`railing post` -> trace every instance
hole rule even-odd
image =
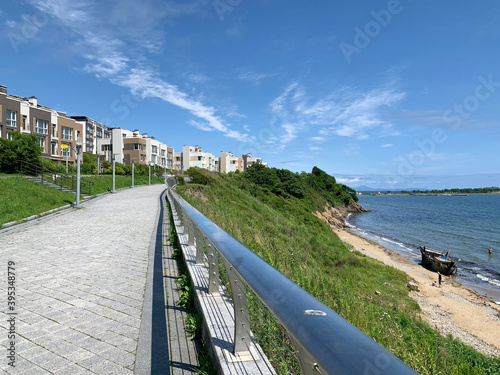
[[[197,236],[196,237],[196,264],[198,265],[203,264],[204,258],[204,247],[203,235],[200,228],[196,227]]]
[[[249,308],[245,291],[245,287],[242,281],[232,265],[231,265],[224,259],[223,261],[229,281],[231,287],[231,291],[234,308],[234,314],[235,324],[233,354],[240,356],[248,355],[252,341],[251,343],[250,322],[250,317]]]
[[[186,223],[187,229],[188,241],[187,245],[189,246],[193,246],[195,245],[194,240],[194,225],[195,225],[192,219],[187,217],[186,218]]]
[[[209,242],[207,246],[207,251],[209,267],[209,278],[208,293],[214,295],[219,293],[219,274],[218,261],[214,246]]]

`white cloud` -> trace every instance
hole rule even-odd
[[[262,80],[270,78],[275,76],[278,74],[266,73],[257,73],[249,71],[244,71],[246,72],[241,72],[238,77],[241,80],[248,81],[255,85],[259,85],[260,84]]]
[[[194,83],[204,83],[210,80],[211,80],[211,78],[203,74],[189,74],[187,77],[189,81],[193,82]]]
[[[335,180],[339,183],[347,185],[351,184],[355,184],[361,181],[359,178],[343,178],[339,177]]]
[[[293,133],[295,137],[282,136],[280,148],[285,148],[286,144],[298,136],[298,134],[307,130],[312,126],[322,126],[318,133],[322,136],[333,135],[345,137],[353,137],[359,139],[367,139],[375,129],[384,134],[390,133],[392,125],[389,121],[385,111],[389,108],[394,106],[406,97],[405,93],[398,91],[394,83],[385,84],[378,88],[363,91],[355,87],[341,86],[325,97],[315,100],[298,81],[293,81],[285,89],[282,94],[275,98],[270,104],[270,111],[287,126],[281,125],[285,135],[290,133],[291,124],[293,124]],[[318,142],[322,137],[317,137]],[[396,131],[391,134],[396,135]]]
[[[386,144],[382,145],[382,148],[388,148],[393,146],[393,144]]]
[[[76,2],[68,0],[30,0],[37,8],[55,18],[77,35],[79,48],[82,52],[82,56],[89,61],[83,68],[85,72],[94,74],[100,78],[107,78],[114,84],[129,89],[133,94],[146,98],[159,98],[168,103],[188,111],[195,117],[190,124],[204,131],[219,131],[228,137],[244,141],[252,139],[249,135],[232,129],[217,113],[216,109],[190,97],[176,86],[165,81],[152,69],[145,66],[144,60],[138,60],[129,49],[130,43],[122,40],[121,30],[116,30],[106,24],[101,23],[102,17],[93,17],[92,12],[96,12],[98,3],[93,1],[84,1]],[[128,8],[115,17],[114,23],[119,25],[125,23],[133,29],[150,18],[158,22],[158,17],[175,16],[195,12],[201,4],[206,4],[206,0],[193,1],[188,4],[182,4],[152,0],[147,4],[133,0]],[[206,77],[199,75],[191,76],[199,82]],[[118,1],[108,6],[118,5],[123,6]],[[157,9],[152,5],[162,5]],[[134,42],[140,42],[142,38]],[[152,48],[146,45],[146,49]]]
[[[315,146],[311,146],[310,145],[309,150],[313,152],[319,151],[322,151],[323,149],[323,148]]]
[[[321,137],[317,136],[315,137],[311,137],[308,139],[314,142],[318,142],[321,143],[326,141],[327,140],[326,137]]]

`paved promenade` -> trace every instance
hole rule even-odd
[[[152,240],[164,238],[165,234],[156,237],[157,219],[160,209],[160,196],[166,185],[155,185],[123,190],[97,198],[84,204],[83,209],[70,209],[34,222],[19,225],[0,231],[0,305],[0,374],[134,374],[149,373],[155,349],[157,358],[153,358],[159,369],[165,368],[169,358],[165,333],[155,328],[168,326],[166,321],[154,323],[154,308],[165,310],[160,242],[160,263],[152,264],[156,246],[151,246]],[[8,280],[7,269],[9,261],[14,263],[15,306],[10,312],[7,297]],[[9,366],[9,330],[15,329],[15,368]],[[160,279],[152,277],[155,269],[160,272]],[[151,345],[151,335],[161,342]],[[155,287],[158,294],[151,294]]]

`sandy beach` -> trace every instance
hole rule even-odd
[[[437,284],[437,273],[427,270],[420,265],[411,262],[404,257],[372,241],[362,237],[346,229],[333,228],[342,241],[352,245],[355,249],[366,255],[379,260],[388,265],[405,272],[418,284],[418,291],[411,291],[409,295],[418,302],[422,310],[422,316],[430,325],[438,330],[445,336],[449,334],[487,355],[494,356],[500,356],[500,306],[489,299],[453,280],[449,277],[443,275],[443,282],[442,287],[433,286],[433,281]]]

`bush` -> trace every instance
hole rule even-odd
[[[0,172],[9,173],[18,173],[20,165],[19,160],[31,163],[38,164],[40,163],[41,149],[37,137],[33,134],[23,134],[14,131],[10,133],[12,139],[0,138]]]
[[[186,174],[190,176],[192,179],[192,183],[194,183],[204,185],[208,185],[214,182],[215,182],[215,178],[211,174],[214,173],[207,170],[196,167],[190,167],[186,172]]]

